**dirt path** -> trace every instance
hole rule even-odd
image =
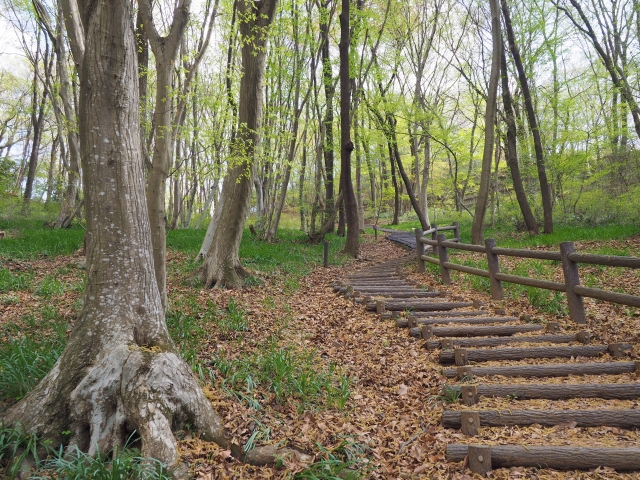
[[[317,451],[318,443],[331,450],[346,437],[368,447],[368,454],[374,467],[369,478],[389,479],[428,478],[469,479],[473,474],[461,463],[448,463],[444,458],[447,443],[474,443],[472,439],[455,430],[445,430],[441,423],[443,409],[460,410],[460,406],[446,404],[440,395],[444,384],[457,383],[441,375],[442,366],[438,364],[438,353],[422,348],[424,341],[409,337],[406,329],[397,328],[394,321],[381,319],[375,312],[366,312],[363,306],[332,292],[331,285],[348,274],[384,260],[407,255],[406,250],[382,240],[364,244],[363,258],[346,268],[319,269],[305,279],[299,291],[288,299],[266,287],[260,292],[246,292],[242,297],[252,305],[261,302],[260,297],[274,294],[278,304],[276,310],[291,316],[282,342],[291,342],[307,349],[316,349],[325,361],[337,364],[352,379],[350,399],[345,411],[328,410],[299,415],[285,407],[282,411],[264,409],[262,421],[273,427],[272,440],[284,439],[305,451]],[[595,441],[614,446],[631,446],[640,441],[637,432],[619,429],[582,429],[567,425],[545,428],[535,425],[531,427],[504,427],[483,429],[479,442],[511,444],[526,442],[534,444],[588,444]],[[491,478],[585,479],[590,478],[637,478],[637,474],[619,474],[608,469],[566,472],[517,467],[496,470],[490,474]],[[492,303],[488,296],[453,285],[444,288],[428,275],[418,274],[409,266],[409,277],[431,288],[443,290],[451,300],[481,300],[487,308],[507,307],[508,315],[535,313],[525,302]],[[287,474],[281,471],[228,464],[223,475],[220,470],[208,477],[203,466],[203,478],[280,478]],[[497,408],[539,408],[543,401],[520,402],[517,407],[507,401],[495,399],[488,404]],[[236,424],[239,418],[251,418],[251,412],[238,416],[237,404],[228,416],[229,424]],[[603,407],[607,402],[583,401],[582,406]],[[271,329],[264,321],[264,313],[258,308],[254,311],[261,316],[265,333]],[[638,402],[627,402],[625,408],[638,408]]]

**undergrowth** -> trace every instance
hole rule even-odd
[[[330,450],[319,444],[317,445],[320,452],[321,459],[310,465],[294,476],[294,480],[356,480],[367,477],[372,468],[366,456],[369,449],[365,444],[356,442],[350,437],[342,437],[338,445],[334,448]]]
[[[344,409],[349,396],[349,379],[340,373],[334,364],[322,368],[315,351],[298,351],[290,346],[279,347],[274,341],[255,352],[242,358],[232,359],[226,358],[224,350],[214,354],[211,364],[224,378],[222,385],[229,393],[257,410],[266,402],[274,401],[280,405],[297,400],[299,413],[314,407],[323,407]]]
[[[76,447],[66,450],[62,447],[55,449],[47,442],[40,441],[33,433],[26,432],[22,426],[8,427],[3,422],[0,426],[0,473],[3,478],[12,479],[18,476],[32,480],[56,479],[73,480],[125,480],[129,479],[168,480],[172,477],[164,465],[155,459],[142,457],[139,450],[127,446],[123,449],[118,449],[108,452],[99,452],[93,457],[81,451]]]

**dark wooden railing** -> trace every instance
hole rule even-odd
[[[443,284],[451,283],[450,269],[490,279],[492,299],[503,300],[502,282],[512,283],[566,293],[570,317],[577,323],[586,324],[586,317],[582,297],[589,297],[613,303],[621,304],[640,308],[640,296],[631,295],[585,287],[580,284],[579,264],[600,265],[615,267],[640,268],[640,258],[634,257],[601,255],[576,253],[573,242],[561,242],[559,252],[516,249],[497,247],[495,239],[487,239],[484,246],[460,243],[459,228],[457,224],[449,227],[435,227],[423,232],[419,229],[415,229],[419,271],[424,272],[427,263],[438,265]],[[561,262],[564,276],[564,283],[500,273],[499,256],[536,259]],[[488,270],[471,267],[450,262],[448,256],[448,249],[453,249],[485,254],[487,259]],[[454,229],[456,238],[448,240],[444,234],[437,232]],[[425,245],[431,246],[436,258],[426,255]]]

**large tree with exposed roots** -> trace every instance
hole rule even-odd
[[[189,423],[205,438],[228,448],[229,443],[221,417],[214,411],[188,366],[180,356],[167,330],[164,311],[155,275],[140,140],[138,77],[131,0],[100,0],[86,1],[65,0],[65,15],[75,58],[80,67],[80,140],[87,223],[87,280],[82,311],[66,348],[53,368],[34,390],[5,412],[3,420],[9,425],[21,424],[29,431],[63,445],[74,445],[91,454],[124,445],[134,431],[139,437],[142,453],[174,467],[178,461],[177,442],[172,432]],[[255,464],[273,462],[276,456],[298,453],[264,446],[243,456],[240,449],[232,449],[235,455]]]

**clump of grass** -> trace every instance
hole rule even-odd
[[[224,312],[217,317],[217,323],[221,333],[225,337],[229,337],[234,332],[243,332],[248,331],[249,327],[247,315],[245,311],[239,306],[238,306],[233,297],[230,297],[229,305],[225,312]]]
[[[39,448],[39,443],[37,437],[32,433],[26,432],[22,425],[12,427],[6,426],[3,421],[0,425],[0,471],[2,478],[13,478],[18,475],[23,463],[28,457],[32,457],[37,464],[39,460],[38,452]]]
[[[274,342],[257,352],[244,358],[226,359],[223,352],[213,358],[213,365],[225,378],[223,385],[234,396],[249,403],[253,408],[259,408],[258,389],[266,390],[278,404],[283,404],[293,400],[298,402],[298,413],[302,412],[310,408],[323,406],[343,409],[350,395],[349,388],[349,380],[339,372],[336,366],[332,364],[327,368],[320,367],[315,351],[299,352],[290,347],[278,347]]]
[[[177,310],[172,310],[167,314],[166,321],[170,334],[176,344],[183,359],[191,366],[192,370],[197,371],[200,363],[198,357],[199,352],[207,334],[202,324],[204,319],[196,315],[189,315]]]
[[[55,295],[61,295],[65,292],[66,288],[66,284],[61,281],[56,279],[50,275],[46,275],[39,283],[35,291],[36,294],[41,296],[48,297]]]
[[[40,469],[41,473],[30,478],[37,479],[139,479],[154,480],[169,480],[171,477],[170,473],[162,463],[155,459],[143,457],[137,449],[128,449],[117,450],[104,454],[99,453],[92,457],[75,447],[69,452],[60,449],[53,459],[42,463]]]
[[[29,392],[51,369],[57,360],[65,346],[66,342],[63,331],[66,331],[66,327],[61,327],[55,336],[47,337],[25,336],[21,338],[10,338],[9,342],[0,345],[0,401],[8,400],[17,401]]]
[[[338,445],[331,451],[320,445],[319,446],[323,458],[310,465],[294,476],[294,480],[356,480],[367,477],[371,470],[371,467],[366,454],[369,449],[366,445],[356,442],[350,437],[344,437]]]
[[[0,271],[0,292],[9,292],[29,289],[32,283],[33,275],[28,274],[12,273],[9,269],[1,268]]]

